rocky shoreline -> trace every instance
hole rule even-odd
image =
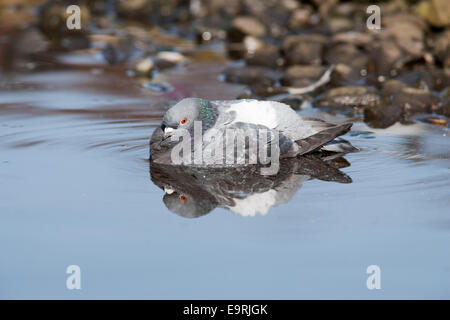
[[[248,89],[246,93],[236,98],[280,99],[299,110],[307,100],[314,107],[336,114],[342,114],[362,119],[372,127],[385,128],[397,122],[424,121],[447,127],[450,114],[450,5],[447,0],[360,2],[347,2],[335,0],[307,1],[283,0],[279,1],[233,0],[190,0],[77,1],[81,11],[82,29],[69,31],[66,26],[66,8],[72,1],[33,1],[9,0],[0,6],[0,35],[19,34],[0,44],[0,69],[40,68],[46,66],[39,57],[43,54],[80,51],[100,53],[108,66],[125,66],[134,77],[151,79],[155,73],[164,72],[188,61],[191,56],[214,52],[230,60],[229,66],[223,70],[223,81],[246,85]],[[369,30],[366,23],[369,16],[365,9],[372,4],[380,6],[381,30]],[[327,82],[303,95],[293,94],[291,88],[303,88],[316,84],[331,67],[332,71]],[[24,19],[16,19],[20,13]]]

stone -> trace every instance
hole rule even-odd
[[[231,27],[228,33],[228,38],[230,42],[240,42],[248,35],[256,37],[261,37],[266,35],[266,29],[265,25],[255,18],[250,16],[239,16],[234,19]]]
[[[142,59],[136,64],[135,69],[136,75],[145,77],[149,77],[154,69],[155,65],[153,60],[151,58],[147,57],[147,58]]]
[[[443,27],[450,26],[450,2],[447,0],[428,0],[420,2],[417,6],[416,10],[420,16],[422,16],[429,23],[435,27]]]
[[[321,66],[309,65],[295,65],[288,68],[283,76],[280,81],[283,86],[298,87],[305,87],[319,80],[326,70],[326,68]]]
[[[340,86],[348,84],[349,85],[356,83],[367,74],[369,62],[369,58],[366,53],[354,45],[349,43],[338,43],[331,46],[327,51],[325,55],[325,61],[329,64],[333,64],[336,68],[331,77],[331,84]]]
[[[319,65],[322,63],[322,56],[325,44],[327,40],[324,36],[316,34],[310,34],[306,35],[287,36],[283,43],[283,49],[285,53],[287,65],[306,64],[308,65],[312,64]]]
[[[450,99],[447,99],[438,109],[437,107],[436,113],[442,115],[446,116],[446,117],[450,118]]]
[[[403,113],[403,109],[397,105],[391,104],[378,104],[369,106],[364,109],[364,120],[370,127],[377,128],[386,128],[394,124],[402,118]]]
[[[245,60],[246,60],[247,65],[263,66],[271,68],[275,68],[279,67],[283,64],[283,60],[278,49],[279,48],[275,46],[267,45],[253,52],[247,52]]]
[[[226,81],[232,83],[237,83],[249,85],[258,85],[273,86],[278,79],[278,76],[271,70],[263,67],[251,66],[246,66],[244,67],[229,67],[224,70],[223,74]]]
[[[304,102],[304,99],[300,97],[296,96],[289,96],[287,97],[282,99],[280,102],[284,103],[288,105],[293,109],[295,110],[299,110],[301,109]]]
[[[327,27],[330,32],[330,33],[335,34],[341,32],[348,31],[353,29],[353,23],[350,19],[339,17],[334,17],[336,18],[332,18],[327,21]]]
[[[338,107],[336,108],[345,107],[354,107],[352,108],[365,107],[371,105],[377,105],[380,101],[380,96],[377,91],[373,88],[361,86],[347,86],[343,87],[339,87],[331,89],[324,94],[315,106],[320,107],[332,107],[330,108]]]
[[[304,8],[299,8],[293,11],[291,15],[288,23],[288,27],[291,29],[296,29],[304,27],[308,25],[312,14],[313,12],[312,7],[308,6]]]
[[[403,87],[397,94],[393,95],[391,100],[393,104],[402,107],[406,112],[411,113],[415,113],[419,112],[426,113],[430,113],[438,107],[440,103],[440,99],[432,95],[430,91],[426,90],[418,89],[410,87]]]

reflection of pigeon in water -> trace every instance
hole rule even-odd
[[[172,136],[182,136],[181,132],[189,132],[194,138],[194,123],[201,120],[200,128],[203,142],[200,147],[204,150],[217,150],[219,142],[225,151],[227,144],[234,144],[230,148],[234,151],[235,140],[222,140],[210,138],[219,134],[225,136],[225,131],[229,129],[240,130],[267,130],[266,134],[269,138],[265,139],[266,148],[278,136],[279,158],[289,158],[308,153],[321,148],[332,141],[337,137],[349,131],[352,125],[351,123],[335,125],[321,120],[301,117],[292,109],[288,105],[273,101],[242,100],[220,101],[208,101],[197,98],[188,98],[182,100],[169,109],[164,116],[161,127],[156,129],[151,139],[151,156],[153,162],[169,164],[173,163],[171,152],[176,145],[180,143],[178,139],[172,141]],[[251,153],[258,154],[257,149],[263,146],[251,143],[247,140],[244,147],[245,151],[241,156],[248,158]],[[213,163],[215,167],[225,164],[226,160],[219,163]],[[354,150],[352,146],[346,143],[339,145],[346,145],[347,149]],[[239,163],[238,158],[234,163]],[[190,150],[194,153],[194,147]]]
[[[299,189],[304,181],[314,179],[344,183],[350,183],[352,179],[338,169],[349,164],[342,158],[334,159],[330,157],[326,158],[318,154],[314,155],[301,156],[294,159],[281,159],[280,164],[280,169],[277,175],[267,176],[260,175],[258,166],[254,166],[227,168],[203,168],[188,166],[176,166],[159,164],[152,162],[150,166],[151,180],[165,192],[163,200],[168,209],[181,216],[189,218],[199,217],[208,213],[218,206],[245,216],[253,216],[257,213],[266,214],[270,208],[289,201]]]

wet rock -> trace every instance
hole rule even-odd
[[[375,44],[371,51],[372,53],[372,57],[374,61],[376,70],[378,75],[383,75],[388,76],[392,74],[397,74],[397,69],[401,69],[402,63],[401,58],[403,57],[403,53],[399,46],[395,42],[391,40],[387,40],[380,43]]]
[[[334,34],[337,33],[347,31],[353,29],[353,23],[350,19],[338,17],[334,18],[332,18],[328,20],[327,27],[330,33]]]
[[[31,23],[35,23],[36,19],[33,6],[38,4],[28,1],[13,1],[0,1],[0,28],[6,27],[11,28],[17,28],[22,29],[28,27]]]
[[[148,57],[143,59],[142,59],[136,64],[135,69],[136,75],[140,76],[141,77],[150,77],[153,70],[154,70],[155,66],[154,60]]]
[[[229,43],[227,44],[226,45],[226,50],[228,57],[232,60],[240,60],[245,58],[247,51],[242,43]]]
[[[334,72],[331,74],[330,83],[333,86],[353,85],[360,84],[366,82],[365,78],[367,75],[367,71],[365,68],[355,67],[350,66],[346,64],[339,63],[335,65]]]
[[[111,65],[123,63],[127,61],[131,56],[135,48],[133,40],[129,37],[124,38],[117,38],[107,44],[105,48],[102,51],[103,56],[106,61]]]
[[[397,76],[396,79],[412,87],[428,90],[440,91],[449,86],[450,86],[450,69],[418,69],[416,70],[406,71]]]
[[[230,67],[226,69],[223,73],[225,81],[232,83],[237,83],[249,85],[256,85],[273,86],[278,78],[277,74],[271,70],[263,67],[251,66],[247,66],[245,67]]]
[[[450,99],[449,99],[445,101],[441,106],[437,108],[436,113],[442,115],[446,116],[446,117],[450,118]]]
[[[268,86],[264,84],[258,84],[256,85],[251,85],[250,87],[251,93],[252,91],[253,96],[260,98],[265,98],[277,95],[286,93],[287,92],[283,88],[271,86]]]
[[[312,64],[319,65],[322,63],[322,57],[324,46],[327,40],[324,36],[317,34],[306,34],[304,35],[289,36],[284,40],[282,48],[285,53],[287,65],[306,64],[308,65]]]
[[[144,19],[148,18],[151,12],[151,7],[152,5],[150,0],[118,0],[116,3],[116,10],[119,16],[132,19]]]
[[[368,60],[367,56],[354,45],[350,44],[337,44],[328,49],[324,59],[330,64],[336,64],[340,63],[344,64],[348,64],[352,63],[352,60],[357,60],[357,65],[360,65],[362,67],[366,67]]]
[[[140,78],[138,79],[142,86],[142,87],[151,91],[158,92],[158,93],[169,92],[173,90],[173,89],[169,84],[160,82],[151,81],[145,78]]]
[[[328,50],[325,56],[325,59],[328,63],[336,66],[336,72],[333,73],[331,83],[334,85],[341,85],[354,83],[358,81],[367,74],[367,72],[369,61],[369,57],[361,50],[352,44],[341,43],[333,46]]]
[[[328,49],[324,59],[330,64],[339,64],[339,63],[348,65],[359,70],[363,69],[367,69],[367,67],[369,60],[368,56],[361,50],[352,44],[337,44]]]
[[[256,37],[250,36],[245,36],[241,42],[233,43],[227,43],[227,50],[228,54],[231,59],[237,60],[245,58],[249,55],[253,55],[254,53],[263,49],[267,45],[262,40]]]
[[[284,75],[281,79],[281,83],[283,86],[298,87],[305,87],[319,80],[326,70],[326,68],[321,66],[310,65],[308,66],[296,65],[288,68]]]
[[[243,46],[247,53],[253,53],[262,49],[267,46],[264,41],[256,37],[250,36],[246,36],[243,40]]]
[[[305,7],[294,10],[291,15],[288,23],[288,27],[291,29],[296,29],[304,27],[308,25],[310,21],[313,11],[312,7],[308,6],[305,6]]]
[[[87,33],[91,21],[90,10],[85,6],[80,6],[82,19],[80,20],[81,24],[81,29],[75,29],[69,30],[67,27],[67,20],[69,15],[66,11],[69,4],[66,4],[62,2],[50,1],[39,8],[39,20],[38,25],[40,29],[46,36],[57,44],[64,37]]]
[[[373,35],[369,33],[366,33],[354,31],[350,31],[346,32],[343,32],[337,33],[332,36],[331,41],[334,43],[345,43],[352,44],[356,46],[365,46],[369,44],[373,41]]]
[[[253,17],[249,16],[241,16],[234,19],[231,27],[228,33],[228,37],[229,41],[233,43],[240,42],[248,35],[256,37],[261,37],[266,35],[266,27],[257,19]]]
[[[441,27],[450,26],[450,2],[447,0],[429,0],[420,2],[416,8],[418,14],[428,21],[427,22],[436,27]]]
[[[61,47],[65,49],[70,51],[73,50],[78,50],[87,49],[89,48],[91,44],[90,40],[87,35],[83,34],[78,34],[67,37],[63,37],[60,42]]]
[[[188,14],[187,10],[187,6],[178,0],[120,0],[114,1],[117,14],[123,18],[134,20],[138,20],[145,23],[152,23],[159,24],[165,22],[171,22],[175,20],[182,21],[186,20]]]
[[[178,64],[177,63],[169,60],[159,58],[155,58],[154,61],[157,69],[161,71],[162,70],[169,69],[174,67]]]
[[[337,108],[348,107],[358,108],[359,107],[365,107],[371,105],[377,105],[380,101],[380,96],[374,88],[372,88],[361,86],[347,86],[341,87],[334,88],[325,93],[316,104],[317,107]]]
[[[302,109],[303,103],[305,102],[303,98],[296,96],[288,96],[290,97],[283,98],[280,102],[284,103],[288,105],[293,109],[295,110],[299,110]]]
[[[204,62],[218,63],[222,63],[224,64],[230,61],[224,56],[224,55],[213,50],[203,50],[199,51],[195,51],[188,54],[189,58],[193,61]]]
[[[314,33],[312,34],[290,35],[286,37],[283,41],[282,45],[282,49],[286,52],[292,50],[295,46],[301,42],[315,42],[323,44],[327,44],[327,38],[320,34]]]
[[[391,97],[392,104],[393,104],[402,108],[408,113],[418,113],[416,112],[430,113],[437,108],[440,104],[440,99],[427,90],[418,89],[410,87],[405,87]]]
[[[135,67],[135,71],[136,75],[143,77],[151,77],[154,71],[160,71],[174,67],[179,63],[183,63],[187,58],[181,54],[177,52],[165,51],[161,51],[154,57],[147,57],[142,59],[138,61]]]
[[[266,30],[265,34],[260,36],[269,36],[275,38],[279,38],[284,37],[287,31],[286,26],[292,11],[298,4],[291,0],[273,1],[247,0],[241,1],[244,5],[244,11],[246,15],[254,17],[260,22],[264,23]],[[283,21],[283,23],[279,22]]]
[[[180,52],[192,52],[196,47],[195,42],[181,37],[179,35],[168,33],[164,30],[158,27],[153,27],[149,30],[144,28],[132,27],[127,27],[126,29],[127,33],[135,39],[135,41],[139,41],[145,43],[151,38],[151,44],[160,50],[176,50]]]
[[[250,91],[252,90],[249,90],[237,96],[236,99],[258,99],[259,97],[255,95]]]
[[[197,43],[202,44],[208,43],[217,40],[224,40],[226,37],[226,32],[224,29],[210,26],[197,26],[195,29]]]
[[[358,10],[358,8],[356,4],[351,2],[342,2],[338,4],[337,4],[333,12],[334,13],[341,16],[345,16],[350,17],[348,16],[353,16],[356,10]]]
[[[369,49],[372,53],[377,73],[384,76],[394,76],[406,63],[422,60],[425,54],[424,33],[426,26],[422,20],[416,16],[407,14],[395,14],[384,18],[385,29],[378,35],[379,39],[372,44]]]
[[[100,0],[87,0],[87,5],[93,15],[99,16],[108,14],[111,8],[109,5],[108,1]]]
[[[424,39],[425,35],[424,33],[426,26],[421,19],[416,16],[407,14],[398,14],[393,16],[384,18],[384,22],[386,27],[381,34],[382,39],[389,39],[394,40],[399,47],[407,54],[416,57],[423,55],[424,51]]]
[[[429,123],[443,127],[446,127],[447,121],[448,123],[447,119],[443,118],[436,117],[430,116],[432,117],[427,117],[424,119],[422,120],[424,121],[428,123]]]
[[[388,80],[383,84],[381,92],[382,96],[386,98],[392,98],[392,96],[398,94],[402,89],[407,87],[407,85],[397,80]]]
[[[279,67],[283,64],[283,60],[281,57],[278,47],[274,46],[267,45],[253,52],[248,52],[246,56],[246,61],[247,65],[266,66],[264,67],[275,68]]]
[[[397,0],[393,1],[389,1],[381,3],[380,2],[380,7],[382,14],[384,14],[387,16],[395,14],[402,13],[408,11],[408,6],[407,1],[403,0]]]
[[[442,95],[443,99],[445,99],[450,100],[450,86],[449,86],[443,90]]]
[[[403,114],[403,109],[397,105],[389,104],[377,104],[375,105],[370,105],[364,109],[364,120],[370,127],[377,128],[386,128],[394,124],[402,118]]]
[[[40,31],[35,28],[13,30],[0,27],[0,71],[12,70],[25,68],[26,69],[34,69],[37,65],[33,60],[33,55],[45,52],[49,46],[48,40],[46,38]]]
[[[332,8],[334,8],[338,1],[336,0],[317,0],[313,1],[318,8],[319,14],[322,16],[327,16]]]
[[[169,63],[175,64],[182,63],[186,61],[186,57],[182,54],[178,52],[172,51],[159,51],[156,57],[160,60],[166,61]]]
[[[448,30],[437,36],[433,44],[433,53],[438,61],[442,64],[444,68],[450,68],[450,30]]]

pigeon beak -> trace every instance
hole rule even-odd
[[[162,132],[163,131],[165,136],[168,136],[173,130],[174,132],[174,129],[170,127],[169,128],[166,124],[162,123],[160,129],[161,127]]]
[[[164,129],[164,133],[167,135],[174,131],[174,129],[169,127],[167,127]]]
[[[161,129],[164,133],[164,139],[167,139],[175,129],[167,126],[163,123],[162,125],[161,123]]]
[[[164,189],[165,193],[169,195],[173,193],[175,190],[169,187],[164,187]]]
[[[166,139],[171,136],[172,133],[175,129],[166,126],[163,130],[164,130],[164,139]]]

